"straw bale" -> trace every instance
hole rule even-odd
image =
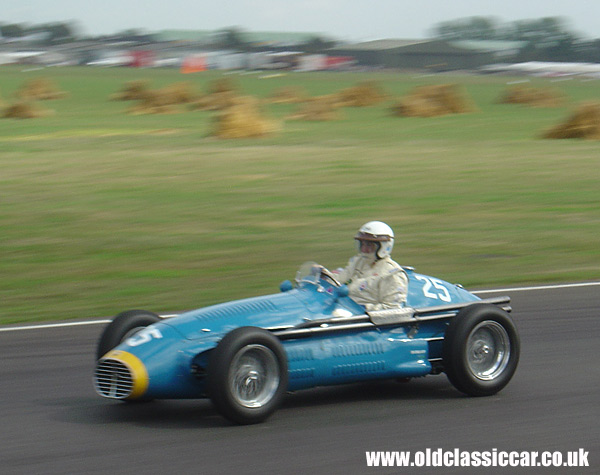
[[[289,87],[283,87],[277,90],[270,96],[269,101],[274,104],[295,104],[305,102],[307,99],[307,93],[303,88],[299,87],[287,86]]]
[[[232,79],[223,77],[214,80],[208,85],[207,89],[209,94],[228,92],[236,92],[237,88]]]
[[[128,109],[127,113],[134,115],[149,114],[168,114],[177,112],[176,104],[173,104],[171,96],[160,91],[154,91],[150,90],[145,92],[141,98],[137,102],[137,103]]]
[[[186,82],[181,82],[169,85],[159,90],[160,94],[167,97],[164,99],[167,100],[172,104],[185,104],[193,102],[198,96],[193,92],[190,84]]]
[[[453,114],[467,113],[477,111],[476,107],[468,97],[460,92],[457,86],[449,84],[441,84],[443,85],[423,86],[417,87],[408,95],[400,99],[391,109],[392,114],[398,116],[431,117]]]
[[[234,91],[224,91],[220,92],[213,92],[200,97],[189,103],[189,109],[195,110],[216,111],[225,109],[233,105],[238,97]]]
[[[408,117],[434,117],[448,114],[447,111],[438,103],[427,98],[418,96],[409,96],[402,99],[391,107],[392,115]]]
[[[46,117],[53,114],[53,111],[49,109],[45,109],[38,105],[39,104],[23,101],[19,101],[6,107],[3,111],[2,117],[7,118],[26,119]]]
[[[318,96],[309,99],[301,106],[297,112],[288,117],[289,120],[324,121],[330,121],[340,119],[341,115],[339,111],[340,105],[338,96],[334,94],[330,95]]]
[[[356,86],[344,89],[338,93],[339,97],[339,101],[341,105],[349,107],[365,107],[378,104],[387,99],[387,96],[374,81],[367,81],[356,85]]]
[[[195,110],[219,111],[234,105],[239,96],[232,80],[228,78],[218,78],[207,85],[207,93],[201,96],[196,97],[189,105],[190,109]]]
[[[544,133],[542,138],[557,139],[561,139],[580,138],[594,140],[600,140],[600,102],[584,102],[579,105],[567,119],[567,120]]]
[[[124,101],[133,100],[138,100],[143,99],[146,93],[149,89],[149,82],[144,80],[138,80],[134,81],[130,81],[126,83],[121,91],[112,95],[111,96],[111,100],[120,100]]]
[[[197,97],[189,103],[189,108],[193,110],[216,111],[223,110],[235,104],[240,96],[234,82],[229,78],[219,78],[209,83],[206,89],[207,93]]]
[[[233,104],[222,110],[217,114],[212,135],[224,139],[247,138],[261,137],[275,132],[278,128],[277,123],[262,116],[259,110],[257,98],[245,96],[237,96]]]
[[[551,88],[537,88],[520,84],[518,85],[513,85],[507,88],[496,102],[506,104],[515,104],[528,105],[534,107],[560,107],[564,102],[564,97],[558,90]]]
[[[130,84],[131,87],[127,86],[122,97],[134,98],[138,102],[127,110],[129,114],[158,114],[173,113],[177,112],[176,105],[190,103],[196,98],[191,89],[190,85],[186,83],[175,83],[160,89],[156,90],[147,89],[142,83]]]
[[[66,92],[60,90],[50,79],[44,78],[36,78],[25,82],[16,93],[17,97],[25,101],[32,100],[51,100],[63,98],[67,96]]]

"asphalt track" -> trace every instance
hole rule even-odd
[[[491,473],[598,473],[600,458],[600,356],[600,286],[505,292],[512,296],[513,317],[521,333],[522,352],[520,365],[511,383],[497,396],[473,399],[456,392],[443,375],[420,378],[407,383],[382,382],[313,389],[288,395],[282,408],[263,425],[235,427],[216,414],[209,401],[160,401],[134,405],[104,400],[95,394],[92,384],[95,347],[102,325],[89,325],[0,332],[0,474],[113,474],[311,473],[315,474],[392,473],[478,473],[484,469],[446,468],[367,468],[365,451],[424,451],[430,449],[473,451],[575,451],[582,448],[589,452],[589,468],[491,469]]]

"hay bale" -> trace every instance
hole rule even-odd
[[[27,119],[46,117],[53,114],[53,110],[41,108],[38,104],[25,101],[19,101],[6,107],[3,111],[2,117],[6,118]]]
[[[375,81],[367,81],[343,90],[338,93],[340,105],[351,107],[364,107],[376,105],[386,100],[387,96],[377,84]]]
[[[223,77],[218,79],[214,80],[209,84],[207,88],[208,94],[215,94],[227,92],[230,93],[234,93],[238,90],[232,79]]]
[[[438,103],[427,98],[418,96],[408,96],[391,106],[391,112],[393,116],[412,117],[433,117],[446,115],[447,111]]]
[[[159,90],[160,94],[165,95],[165,101],[168,101],[172,104],[187,104],[192,102],[197,99],[198,95],[193,92],[190,83],[184,82],[180,82],[169,85]]]
[[[448,84],[425,86],[416,87],[409,95],[402,98],[395,104],[391,108],[392,115],[399,116],[422,117],[432,117],[453,114],[467,113],[476,111],[477,109],[473,102],[454,85]]]
[[[561,139],[580,138],[594,140],[600,140],[600,102],[586,102],[580,104],[574,112],[569,116],[567,120],[544,133],[542,137],[552,139]]]
[[[63,98],[67,96],[66,92],[62,91],[50,80],[46,78],[35,78],[37,79],[32,79],[24,83],[16,93],[17,97],[25,101],[36,100],[53,100]]]
[[[164,94],[160,91],[154,91],[150,90],[145,92],[141,98],[131,107],[127,111],[128,114],[136,115],[151,114],[169,114],[177,112],[176,104],[172,104],[172,99],[168,94]]]
[[[126,111],[130,114],[160,114],[175,113],[178,111],[176,105],[190,103],[195,100],[195,96],[188,83],[175,83],[160,89],[156,90],[147,89],[143,83],[140,82],[135,84],[130,83],[118,97],[119,98],[135,99],[137,103]]]
[[[251,138],[264,136],[275,132],[278,128],[276,122],[265,118],[261,114],[258,107],[258,101],[256,98],[244,96],[237,96],[233,104],[222,110],[217,114],[212,135],[224,139]]]
[[[126,83],[121,91],[110,96],[111,100],[127,101],[132,100],[139,100],[144,99],[146,94],[149,89],[149,82],[144,80],[139,80],[135,81],[130,81]]]
[[[520,84],[508,87],[499,98],[497,102],[503,104],[514,104],[527,105],[533,107],[560,107],[564,102],[564,97],[558,90],[551,88],[537,88]]]
[[[192,110],[217,111],[225,109],[235,104],[236,100],[238,97],[234,91],[224,91],[220,92],[214,92],[200,97],[189,103],[189,108]]]
[[[465,93],[461,92],[458,86],[454,85],[441,85],[437,87],[437,93],[438,101],[452,114],[457,114],[468,113],[477,111],[477,108],[473,102]]]
[[[339,97],[334,94],[332,95],[327,95],[314,97],[309,99],[301,106],[297,112],[288,117],[289,120],[322,121],[331,121],[340,119],[341,115],[339,111],[340,106]]]
[[[305,102],[307,99],[307,94],[303,88],[297,87],[290,86],[286,87],[283,87],[275,91],[269,98],[269,102],[276,104],[295,104]]]
[[[204,95],[195,99],[188,104],[191,110],[220,111],[228,108],[236,104],[236,102],[240,96],[232,80],[228,78],[222,78],[212,81],[207,87],[207,93]]]

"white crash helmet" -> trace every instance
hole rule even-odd
[[[360,248],[360,241],[369,241],[378,243],[378,248],[376,252],[377,258],[382,259],[391,255],[394,243],[394,233],[390,226],[380,221],[372,221],[363,225],[359,230],[355,236],[355,238],[358,242],[359,250]]]

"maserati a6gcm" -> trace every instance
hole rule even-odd
[[[103,397],[128,401],[187,398],[209,398],[220,413],[233,422],[244,424],[262,422],[275,411],[288,391],[368,380],[408,378],[444,373],[457,390],[471,396],[489,396],[503,389],[513,376],[519,360],[520,346],[517,330],[510,316],[510,298],[481,299],[459,286],[406,269],[409,280],[407,302],[404,308],[369,312],[349,298],[347,286],[338,284],[334,275],[310,261],[301,267],[293,284],[285,280],[277,294],[229,302],[187,312],[171,318],[162,318],[148,311],[132,310],[121,313],[105,328],[98,344],[94,382],[96,391]]]

